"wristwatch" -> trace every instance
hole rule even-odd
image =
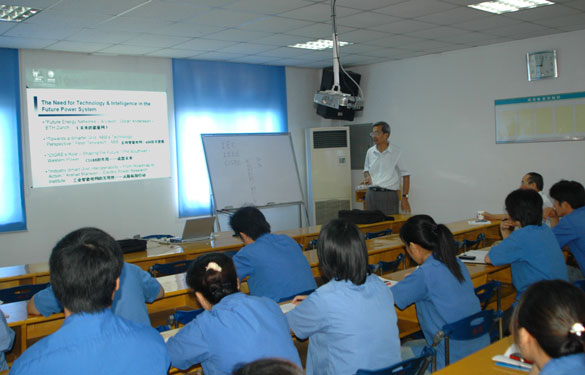
[[[408,200],[409,196],[408,194],[403,194],[402,196],[403,198],[407,198]]]

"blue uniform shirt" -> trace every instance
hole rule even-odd
[[[137,266],[129,263],[124,263],[120,277],[120,287],[115,295],[112,307],[114,313],[127,319],[147,325],[151,325],[145,302],[152,303],[160,292],[161,286],[159,282]],[[55,313],[62,312],[63,308],[55,296],[52,287],[50,286],[34,295],[33,299],[36,308],[43,316],[47,317]]]
[[[568,245],[578,264],[582,272],[585,273],[585,206],[574,210],[569,214],[561,218],[558,224],[552,229],[557,239],[561,248]]]
[[[233,258],[238,277],[242,280],[249,275],[248,284],[251,295],[268,297],[278,302],[282,299],[317,287],[311,268],[298,243],[286,235],[269,234],[258,237],[255,242],[240,249]]]
[[[184,370],[195,364],[200,363],[206,375],[231,374],[235,366],[251,362],[258,359],[270,357],[284,358],[301,366],[299,355],[295,347],[285,318],[279,306],[273,301],[267,298],[250,296],[238,292],[224,297],[219,303],[213,306],[211,310],[203,312],[179,331],[176,335],[168,340],[167,347],[173,366]]]
[[[512,281],[517,293],[515,303],[517,303],[521,295],[531,284],[543,280],[560,279],[568,281],[568,275],[564,257],[557,241],[551,229],[545,225],[531,225],[514,230],[506,240],[491,248],[488,255],[493,265],[500,265],[511,264]]]
[[[152,328],[122,318],[112,313],[110,308],[97,313],[77,313],[66,318],[59,330],[39,341],[25,351],[14,363],[10,372],[11,375],[31,374],[58,375],[82,374],[87,375],[128,375],[132,374],[149,375],[166,375],[171,363],[162,338],[158,332]]]
[[[475,292],[469,273],[461,261],[457,260],[464,278],[463,282],[459,282],[443,262],[439,261],[431,254],[422,265],[392,288],[397,308],[403,309],[415,302],[419,323],[428,344],[432,344],[434,334],[443,328],[445,324],[452,323],[474,314],[481,310],[480,304]],[[488,345],[490,340],[488,335],[476,339],[462,342],[455,340],[450,340],[450,364]],[[445,367],[444,339],[437,347],[437,369]]]
[[[4,351],[9,351],[12,347],[14,341],[15,335],[14,331],[7,325],[7,322],[3,312],[0,309],[0,371],[9,369],[6,362],[5,357]]]
[[[585,374],[585,353],[579,353],[556,358],[552,358],[543,368],[540,372],[540,375],[570,375]]]
[[[401,361],[400,345],[394,301],[391,290],[376,275],[369,275],[363,285],[356,285],[349,281],[330,281],[316,290],[295,308],[286,314],[291,329],[300,340],[310,337],[306,369],[306,374],[353,375],[359,369],[380,369]]]

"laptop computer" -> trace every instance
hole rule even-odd
[[[214,229],[215,216],[205,217],[193,219],[188,219],[185,223],[183,232],[182,237],[178,239],[173,239],[175,240],[171,242],[190,242],[197,241],[206,240],[210,239]]]

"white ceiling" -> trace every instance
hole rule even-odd
[[[39,13],[23,23],[0,22],[0,47],[65,51],[110,55],[136,55],[228,61],[249,63],[320,68],[332,65],[332,50],[312,51],[287,47],[287,45],[318,39],[331,39],[330,6],[329,0],[0,0],[3,4],[26,6],[42,9]],[[347,66],[369,64],[577,30],[585,29],[585,0],[553,0],[558,4],[501,15],[495,15],[465,7],[474,1],[461,0],[337,0],[337,21],[340,40],[355,43],[340,49],[342,63]]]

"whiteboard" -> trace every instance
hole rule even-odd
[[[216,211],[228,210],[250,205],[262,207],[281,204],[302,203],[303,199],[290,133],[257,133],[255,134],[202,134],[202,140]]]

